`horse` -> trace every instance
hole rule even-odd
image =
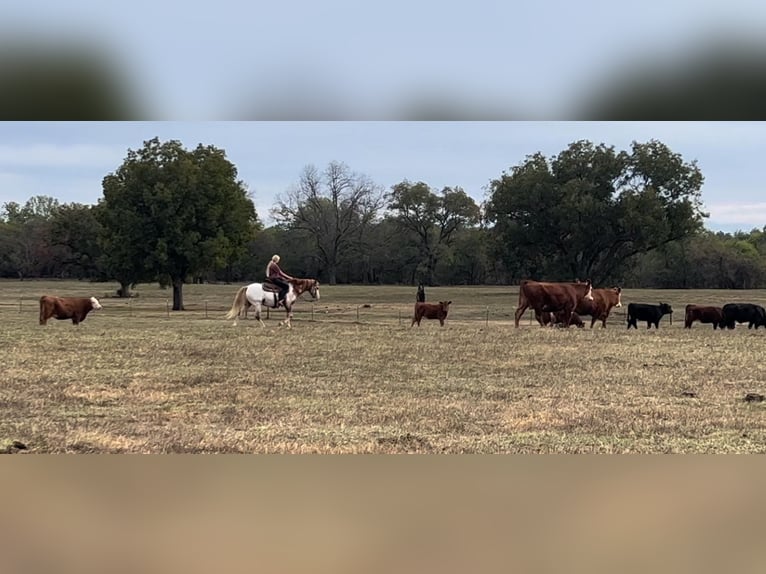
[[[266,327],[260,317],[261,305],[265,305],[272,308],[277,308],[278,287],[270,283],[252,283],[239,289],[236,294],[230,311],[226,315],[227,319],[235,318],[234,325],[237,325],[238,319],[243,312],[246,314],[248,309],[251,305],[255,307],[256,317],[262,327]],[[288,281],[289,287],[284,303],[287,316],[285,320],[281,321],[279,325],[286,325],[291,329],[292,306],[304,292],[309,292],[313,300],[317,302],[320,298],[318,280],[309,278],[294,278]]]

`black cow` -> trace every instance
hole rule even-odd
[[[766,311],[763,306],[747,303],[730,303],[723,306],[722,310],[723,322],[728,329],[735,329],[735,323],[743,323],[747,322],[749,330],[755,326],[756,330],[760,326],[766,327]]]
[[[632,326],[637,329],[637,321],[646,321],[648,330],[654,323],[655,329],[659,329],[659,322],[664,315],[669,315],[672,326],[672,309],[671,305],[664,303],[657,305],[629,303],[628,307],[627,320],[627,326],[628,330]]]

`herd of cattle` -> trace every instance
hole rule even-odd
[[[590,281],[580,282],[542,282],[527,280],[520,283],[518,304],[515,314],[515,327],[519,326],[520,319],[528,309],[532,309],[540,326],[585,326],[581,316],[591,316],[591,328],[600,320],[604,329],[611,310],[616,307],[622,307],[621,288],[594,289]],[[684,328],[691,328],[694,322],[713,325],[713,329],[734,329],[737,323],[748,323],[748,328],[766,326],[766,310],[760,305],[749,303],[729,303],[719,307],[714,306],[686,305]],[[41,296],[39,323],[44,326],[50,318],[65,320],[71,319],[74,326],[85,320],[90,311],[101,309],[101,305],[95,297],[69,297]],[[648,328],[659,328],[660,321],[665,315],[669,316],[671,325],[673,311],[670,304],[662,303],[658,305],[635,303],[627,305],[627,328],[636,328],[639,321],[646,322]],[[411,327],[420,324],[422,319],[437,319],[443,327],[452,301],[442,301],[435,303],[426,302],[424,286],[419,285]]]
[[[590,281],[580,282],[542,282],[527,280],[520,283],[518,304],[515,314],[515,327],[519,327],[520,320],[528,309],[532,309],[540,326],[570,326],[585,327],[581,316],[591,316],[591,328],[600,320],[604,329],[611,310],[616,307],[622,307],[621,287],[594,289]],[[712,324],[714,329],[723,328],[734,329],[737,323],[748,323],[748,328],[766,326],[766,311],[762,306],[749,303],[730,303],[721,307],[687,304],[685,311],[685,328],[691,328],[694,322]],[[648,330],[653,325],[658,330],[661,318],[668,315],[671,325],[673,312],[671,304],[661,302],[657,305],[630,302],[627,307],[627,328],[638,328],[638,322],[646,322]],[[451,302],[426,303],[422,284],[418,289],[412,325],[420,323],[422,318],[438,319],[443,327]]]

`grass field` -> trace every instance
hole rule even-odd
[[[463,287],[427,288],[428,300],[452,299],[453,303],[444,329],[434,320],[409,328],[415,287],[322,286],[320,302],[299,301],[291,330],[279,327],[273,312],[264,330],[252,318],[234,323],[223,318],[239,285],[186,285],[186,312],[167,311],[169,292],[154,285],[139,285],[137,297],[129,301],[110,297],[118,285],[81,282],[5,281],[0,282],[0,406],[0,441],[19,440],[36,453],[170,453],[193,452],[230,453],[615,453],[766,452],[766,403],[743,401],[746,393],[766,393],[766,330],[714,331],[708,324],[683,329],[683,308],[687,303],[720,304],[731,301],[766,303],[766,291],[624,291],[623,302],[670,302],[676,310],[672,327],[664,317],[659,330],[626,330],[624,308],[612,310],[607,329],[542,329],[526,315],[519,330],[512,325],[518,290],[514,287]],[[52,321],[39,327],[37,298],[43,294],[98,296],[104,306],[75,328],[70,321]]]

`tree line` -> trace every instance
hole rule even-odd
[[[221,148],[201,144],[189,151],[178,142],[153,139],[128,152],[122,164],[102,178],[103,195],[95,205],[64,203],[45,195],[31,197],[24,205],[7,201],[0,211],[0,276],[22,279],[48,277],[120,282],[119,294],[126,297],[135,283],[156,282],[173,289],[174,310],[183,309],[183,284],[190,282],[242,282],[262,279],[271,254],[280,253],[285,270],[292,275],[318,278],[327,283],[462,285],[515,283],[525,278],[568,280],[590,277],[597,285],[679,288],[757,288],[766,286],[766,228],[731,234],[706,230],[700,192],[705,179],[695,161],[687,161],[660,141],[634,142],[628,151],[581,139],[551,158],[536,152],[488,182],[485,201],[478,203],[459,186],[436,189],[424,181],[404,180],[387,189],[339,161],[320,168],[308,164],[270,210],[276,224],[265,227],[255,209],[251,192]]]

